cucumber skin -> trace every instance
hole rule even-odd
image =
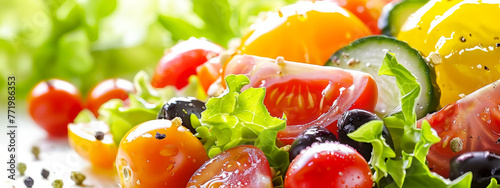
[[[360,45],[368,45],[389,43],[393,43],[397,46],[404,49],[408,49],[407,51],[419,59],[421,61],[426,63],[424,64],[420,64],[419,68],[425,72],[425,75],[429,77],[427,84],[430,90],[428,94],[430,94],[427,109],[425,114],[417,114],[417,118],[421,118],[430,113],[434,112],[438,109],[439,105],[440,95],[440,90],[437,84],[435,71],[433,66],[429,65],[428,61],[424,59],[420,52],[409,46],[406,42],[398,40],[392,37],[388,37],[383,35],[378,35],[374,36],[370,36],[359,39],[342,48],[333,54],[324,66],[335,66],[334,60],[343,58],[343,54],[348,53],[353,49]],[[368,42],[370,44],[364,44]]]
[[[397,22],[402,17],[402,13],[400,12],[404,12],[409,10],[412,12],[409,14],[403,14],[405,20],[412,14],[415,12],[428,2],[428,0],[406,0],[393,4],[389,4],[385,6],[392,6],[387,8],[390,9],[386,12],[382,13],[385,16],[381,16],[378,22],[382,24],[378,26],[383,28],[381,28],[383,34],[389,36],[397,36],[401,28],[404,24],[403,22],[400,26],[399,23],[394,23]]]

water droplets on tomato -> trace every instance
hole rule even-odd
[[[160,150],[160,155],[161,155],[165,157],[169,157],[176,156],[178,154],[179,150],[179,148],[177,146],[173,145],[165,145],[161,151]]]

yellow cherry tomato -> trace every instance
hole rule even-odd
[[[158,187],[181,188],[185,188],[192,174],[209,158],[202,144],[189,130],[181,125],[182,121],[179,117],[172,120],[150,120],[134,127],[122,138],[116,159],[116,164],[122,188],[138,188],[142,187],[149,188]]]
[[[353,14],[332,2],[319,1],[315,2],[299,2],[282,8],[277,12],[269,13],[263,21],[259,22],[252,26],[250,32],[242,38],[242,43],[239,49],[239,53],[259,56],[273,58],[281,56],[290,61],[301,62],[311,64],[324,65],[333,53],[342,47],[359,38],[370,35],[371,33],[367,26]]]
[[[68,125],[68,135],[69,143],[73,150],[83,158],[87,160],[95,166],[103,168],[109,168],[113,167],[117,152],[117,147],[113,140],[111,133],[109,131],[109,126],[105,123],[101,121],[94,121],[87,123],[72,123]]]
[[[437,82],[441,90],[440,106],[444,106],[459,99],[464,96],[500,78],[500,24],[498,24],[498,18],[500,18],[500,1],[474,0],[457,1],[441,0],[432,0],[410,17],[403,26],[400,33],[397,38],[407,42],[413,47],[421,51],[435,68],[437,78]]]

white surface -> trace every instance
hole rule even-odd
[[[36,125],[34,123],[29,116],[25,114],[25,109],[16,109],[16,121],[18,126],[17,133],[17,162],[22,162],[27,164],[27,169],[24,176],[20,176],[16,171],[15,181],[8,179],[7,162],[8,157],[7,150],[9,138],[6,133],[7,129],[7,115],[3,116],[4,110],[2,109],[0,123],[0,147],[0,158],[1,164],[0,177],[0,188],[22,187],[26,187],[23,181],[29,176],[34,179],[34,184],[33,188],[52,188],[52,182],[56,179],[62,179],[65,188],[79,187],[70,178],[71,171],[78,171],[84,174],[87,178],[84,182],[85,187],[104,188],[108,188],[119,187],[118,180],[116,176],[115,168],[109,169],[97,169],[93,167],[87,162],[75,153],[70,147],[66,139],[53,140],[47,138],[45,131]],[[31,148],[35,145],[41,149],[39,161],[35,160],[31,152]],[[42,168],[49,170],[50,174],[48,179],[43,179],[41,175]]]

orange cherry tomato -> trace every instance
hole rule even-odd
[[[111,99],[117,98],[124,100],[128,99],[130,93],[134,93],[135,91],[133,83],[127,80],[121,79],[109,79],[101,82],[92,89],[89,93],[87,97],[87,107],[97,118],[98,114],[98,110],[100,106]]]
[[[47,131],[50,137],[62,137],[66,136],[68,132],[67,129],[69,123],[73,122],[74,119],[83,108],[83,106],[80,94],[76,87],[70,83],[59,79],[50,79],[52,80],[43,81],[39,83],[33,88],[28,96],[28,105],[29,112],[33,120],[40,126]]]
[[[290,61],[321,65],[325,64],[332,54],[342,47],[359,38],[372,34],[366,25],[354,15],[334,3],[325,1],[311,2],[302,1],[282,8],[277,12],[271,13],[262,21],[252,26],[250,32],[242,38],[242,43],[239,49],[239,53],[259,56],[273,58],[281,56]]]
[[[205,91],[206,92],[207,92],[210,86],[220,77],[221,73],[222,65],[218,62],[219,58],[213,58],[213,61],[212,59],[201,65],[197,67],[196,71],[197,73],[198,78],[200,78],[200,82]]]
[[[83,158],[89,161],[92,165],[103,168],[109,168],[113,167],[117,152],[117,147],[113,140],[112,135],[109,130],[109,126],[105,123],[101,121],[93,121],[88,123],[84,123],[68,124],[68,138],[70,146]]]
[[[116,164],[122,188],[154,187],[185,188],[190,178],[195,171],[209,159],[207,154],[201,142],[186,128],[182,126],[180,118],[176,118],[173,120],[153,120],[145,122],[133,128],[122,138],[116,160]]]

